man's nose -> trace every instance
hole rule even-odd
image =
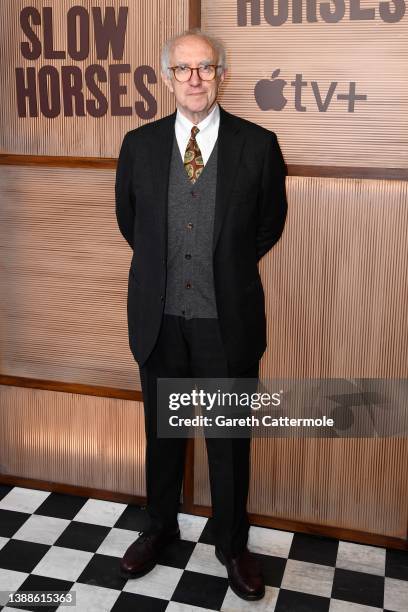
[[[198,71],[193,69],[190,81],[191,84],[195,85],[199,85],[201,84],[201,80],[198,74]]]

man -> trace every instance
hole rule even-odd
[[[195,28],[165,43],[162,52],[162,78],[175,99],[177,112],[125,134],[119,158],[116,183],[116,212],[120,231],[134,252],[129,273],[128,302],[129,344],[140,369],[145,414],[147,510],[151,526],[127,550],[121,562],[122,575],[135,577],[143,575],[153,567],[166,544],[180,536],[177,518],[183,474],[186,439],[157,438],[156,389],[157,378],[219,377],[258,378],[259,361],[266,347],[264,295],[257,264],[278,240],[283,230],[287,207],[285,188],[286,168],[274,133],[225,111],[217,102],[218,90],[227,73],[224,48],[219,41]],[[250,600],[264,597],[264,585],[260,568],[247,546],[249,524],[246,509],[249,481],[250,442],[248,438],[206,439],[209,467],[216,556],[227,568],[230,586],[239,597]]]

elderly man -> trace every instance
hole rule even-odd
[[[128,322],[130,347],[140,369],[145,414],[147,507],[151,526],[128,548],[121,562],[122,576],[139,577],[153,568],[162,549],[180,535],[177,518],[183,475],[186,440],[181,438],[161,438],[157,436],[157,378],[257,378],[260,359],[266,347],[264,295],[257,264],[278,240],[283,230],[287,208],[285,189],[286,169],[275,133],[229,113],[217,103],[218,90],[226,75],[225,49],[219,41],[195,29],[173,38],[164,45],[161,58],[162,78],[175,99],[177,110],[170,115],[126,133],[120,152],[116,182],[116,213],[120,231],[133,250],[128,289]],[[247,547],[249,524],[246,509],[249,481],[250,442],[248,438],[206,439],[216,556],[227,568],[230,587],[242,599],[255,600],[264,596],[264,587],[261,569]]]

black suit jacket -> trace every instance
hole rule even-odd
[[[285,185],[286,168],[275,133],[225,111],[220,105],[220,123],[218,137],[218,158],[216,196],[213,242],[213,265],[216,301],[221,334],[232,371],[246,368],[261,357],[266,347],[266,329],[264,293],[256,262],[277,242],[283,230],[287,209]],[[117,221],[121,232],[133,251],[129,277],[127,309],[128,319],[129,344],[135,360],[142,366],[150,355],[158,336],[163,314],[166,283],[167,231],[167,193],[176,111],[170,115],[132,130],[125,135],[118,160],[115,189]]]

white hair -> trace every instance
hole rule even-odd
[[[170,62],[170,55],[173,47],[179,39],[189,36],[198,36],[207,42],[215,51],[218,57],[217,64],[222,67],[217,69],[217,73],[222,72],[227,68],[226,51],[224,44],[217,38],[209,35],[201,31],[201,29],[197,27],[185,31],[165,41],[162,48],[160,57],[161,69],[164,74],[170,79],[171,73],[168,67]]]

